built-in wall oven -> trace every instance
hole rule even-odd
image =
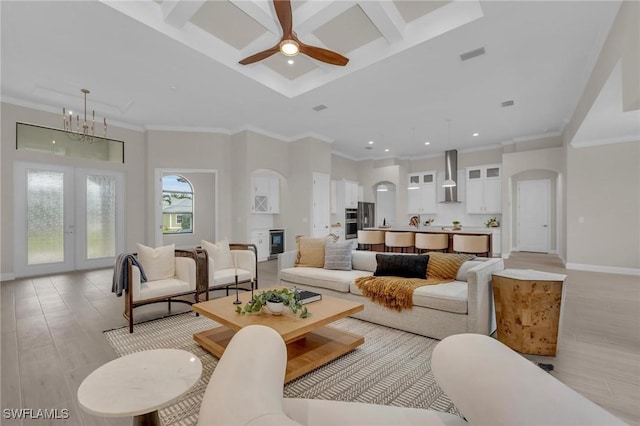
[[[357,209],[349,208],[345,210],[345,239],[353,239],[357,238]]]

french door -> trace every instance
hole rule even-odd
[[[112,266],[116,255],[124,250],[124,187],[125,181],[123,173],[110,171],[31,163],[16,162],[14,171],[15,199],[15,276],[28,276]]]

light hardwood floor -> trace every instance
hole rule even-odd
[[[127,325],[122,315],[124,301],[111,293],[111,270],[99,270],[1,282],[1,392],[2,408],[29,408],[70,409],[70,419],[50,421],[0,419],[3,425],[130,425],[131,418],[107,419],[86,415],[76,404],[77,387],[89,373],[116,356],[102,335],[102,331]],[[520,253],[506,261],[506,267],[535,269],[568,274],[565,310],[557,357],[528,357],[540,362],[551,363],[555,366],[554,376],[631,424],[640,426],[640,280],[636,277],[565,270],[555,256]],[[136,308],[135,322],[148,320],[168,314],[166,303]],[[261,288],[276,283],[276,260],[258,264]],[[172,314],[190,309],[187,305],[172,304]]]

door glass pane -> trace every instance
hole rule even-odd
[[[116,253],[116,205],[115,201],[116,189],[116,181],[115,177],[107,176],[87,176],[86,188],[87,190],[87,236],[87,258],[92,259],[106,257],[113,257]]]
[[[492,168],[488,168],[487,171],[487,177],[490,178],[495,177],[499,177],[499,173],[500,169],[499,167],[496,167]]]
[[[31,265],[64,261],[64,175],[60,172],[29,170],[27,180],[27,263]]]

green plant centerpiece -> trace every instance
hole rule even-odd
[[[459,221],[454,221],[452,222],[453,226],[453,230],[457,230],[461,229],[461,222]]]
[[[492,217],[488,219],[485,222],[485,226],[488,227],[499,227],[499,223],[496,217]]]
[[[273,289],[265,290],[254,295],[253,299],[248,302],[244,307],[239,306],[235,307],[238,314],[255,313],[261,312],[262,308],[269,303],[277,304],[282,303],[283,307],[288,307],[295,316],[299,314],[300,318],[306,318],[311,316],[311,313],[303,306],[298,297],[298,289],[293,289],[284,288],[280,289]]]

